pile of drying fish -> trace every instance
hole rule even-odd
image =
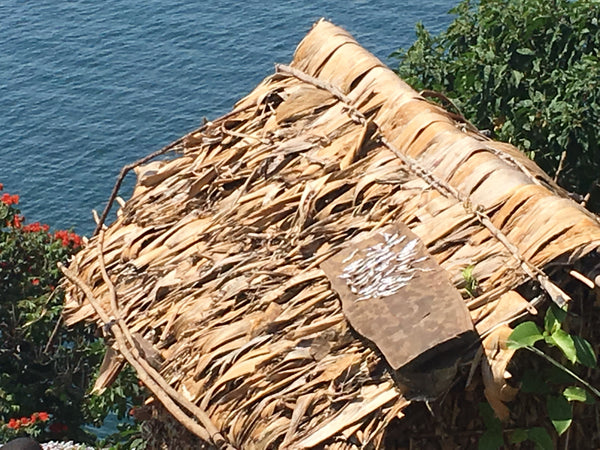
[[[414,265],[425,260],[425,257],[415,258],[418,240],[414,239],[405,244],[399,252],[394,252],[392,248],[406,240],[406,236],[392,235],[382,233],[386,243],[379,243],[367,249],[364,257],[356,259],[343,268],[341,278],[346,280],[351,292],[358,295],[357,301],[366,300],[372,298],[380,298],[393,295],[402,289],[413,277],[416,272],[429,270],[424,268],[420,268]],[[355,251],[342,262],[350,261],[356,254]]]

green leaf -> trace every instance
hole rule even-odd
[[[563,434],[569,427],[572,421],[572,407],[568,400],[564,396],[560,395],[561,396],[548,396],[546,400],[549,417],[559,436]]]
[[[597,359],[593,348],[589,342],[583,338],[579,336],[572,336],[576,352],[576,359],[579,363],[591,368],[595,368],[597,365]]]
[[[469,265],[461,271],[463,278],[465,282],[465,288],[468,294],[474,298],[476,289],[477,289],[478,283],[476,279],[473,275],[474,265]]]
[[[519,85],[524,75],[523,73],[515,70],[513,70],[513,76],[515,81],[515,85]]]
[[[478,450],[497,450],[503,447],[505,443],[504,442],[503,436],[501,431],[493,430],[486,430],[479,439],[478,444]]]
[[[528,438],[536,444],[536,449],[545,450],[554,450],[554,445],[551,437],[546,429],[542,427],[535,427],[528,430]]]
[[[463,269],[462,270],[462,275],[465,280],[467,280],[473,277],[473,275],[474,265],[469,265]]]
[[[509,436],[509,440],[510,444],[518,444],[523,442],[527,440],[528,438],[528,430],[526,429],[515,429],[515,430],[511,432]]]
[[[590,395],[588,391],[580,387],[575,386],[571,386],[566,388],[563,392],[563,396],[569,401],[575,401],[584,402],[590,404],[596,403],[594,397]]]
[[[547,343],[554,346],[558,347],[562,351],[569,361],[573,363],[577,362],[577,355],[574,341],[571,335],[570,335],[563,330],[559,329],[553,333],[545,338]]]
[[[487,429],[502,430],[502,425],[500,421],[496,416],[491,406],[487,403],[479,403],[478,407],[480,415]]]
[[[529,321],[520,324],[515,328],[509,337],[507,344],[508,348],[517,349],[525,347],[532,346],[537,342],[544,339],[538,326],[533,322]]]
[[[566,312],[554,304],[551,304],[546,313],[544,321],[544,325],[545,331],[549,334],[553,333],[560,328],[562,324],[566,317]]]
[[[138,438],[134,440],[130,443],[131,449],[140,450],[145,448],[146,446],[146,444],[144,440],[140,438]]]
[[[479,450],[496,450],[504,446],[504,441],[501,421],[496,417],[491,406],[487,403],[480,403],[478,406],[480,415],[485,425],[486,429],[479,439],[478,444]]]
[[[534,51],[528,48],[519,48],[521,49],[517,49],[516,52],[522,55],[534,55],[535,53]]]

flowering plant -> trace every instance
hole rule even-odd
[[[36,437],[43,433],[46,430],[50,416],[47,412],[35,412],[29,416],[25,416],[18,418],[10,418],[7,423],[0,424],[0,441],[4,441],[24,435]]]
[[[20,199],[18,195],[4,192],[0,196],[0,368],[0,444],[10,438],[25,435],[37,436],[40,440],[47,438],[67,438],[82,442],[92,442],[95,437],[81,427],[86,424],[99,425],[110,411],[116,411],[121,417],[126,414],[131,398],[141,391],[130,371],[125,371],[118,381],[100,397],[87,394],[106,347],[90,327],[81,325],[68,329],[61,324],[63,294],[60,285],[61,274],[57,266],[58,262],[64,262],[84,244],[84,240],[71,230],[51,230],[48,225],[37,222],[27,223],[18,207]]]

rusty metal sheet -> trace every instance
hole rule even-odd
[[[432,398],[443,392],[454,379],[457,363],[476,340],[473,324],[467,308],[459,292],[450,282],[447,274],[428,252],[422,241],[404,224],[398,223],[365,235],[360,235],[348,243],[347,247],[324,262],[320,265],[341,300],[343,311],[351,326],[362,336],[374,344],[384,357],[399,382],[405,386],[415,397]]]

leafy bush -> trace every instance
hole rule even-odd
[[[67,438],[81,441],[93,441],[94,437],[82,429],[83,424],[100,425],[110,411],[116,411],[122,418],[127,413],[132,399],[139,397],[141,390],[132,371],[126,371],[115,385],[101,396],[90,397],[87,393],[104,352],[104,345],[90,327],[80,326],[69,329],[62,326],[60,320],[64,298],[59,285],[61,275],[56,262],[65,262],[82,244],[81,238],[71,231],[63,230],[50,232],[49,226],[35,222],[27,225],[18,208],[19,196],[3,193],[0,200],[0,443],[17,436],[32,435],[42,440],[46,438]]]
[[[398,74],[418,89],[429,89],[442,92],[456,104],[467,119],[481,129],[487,129],[498,139],[510,142],[522,149],[567,189],[583,194],[594,190],[589,208],[600,211],[600,192],[594,188],[600,174],[600,126],[600,3],[596,0],[482,0],[476,3],[465,0],[450,12],[458,15],[447,30],[434,37],[421,25],[417,25],[417,41],[407,50],[399,50],[393,55],[399,59]]]
[[[600,391],[577,373],[584,373],[590,377],[589,369],[597,369],[597,359],[593,348],[589,341],[578,335],[568,332],[569,327],[568,312],[551,303],[545,314],[542,328],[535,321],[525,321],[516,326],[507,341],[507,347],[515,349],[526,349],[540,358],[531,358],[522,354],[519,366],[522,373],[519,381],[521,394],[518,405],[512,404],[513,409],[519,410],[521,414],[512,426],[505,429],[488,402],[479,404],[479,410],[485,429],[478,441],[478,449],[483,450],[497,450],[510,444],[510,448],[523,448],[519,445],[525,442],[533,443],[536,449],[551,450],[557,447],[557,439],[566,433],[574,423],[579,422],[579,430],[583,425],[583,417],[594,417],[595,409],[584,409],[584,407],[594,407],[600,397]],[[578,409],[577,417],[573,412]],[[570,442],[567,436],[564,442]],[[513,369],[517,368],[515,363]]]

